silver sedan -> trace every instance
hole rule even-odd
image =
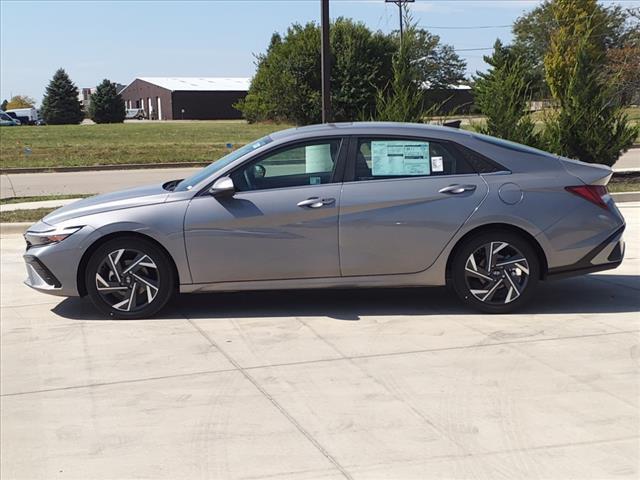
[[[55,211],[28,229],[26,240],[27,285],[45,293],[64,296],[87,296],[104,315],[117,318],[151,317],[163,308],[175,293],[277,289],[365,287],[451,286],[463,302],[481,311],[497,313],[513,311],[532,297],[539,281],[614,268],[620,264],[625,250],[622,235],[626,223],[605,188],[612,174],[611,168],[562,158],[518,144],[451,128],[386,122],[322,125],[286,130],[255,141],[223,157],[190,178],[84,199]]]

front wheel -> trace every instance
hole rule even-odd
[[[152,316],[162,309],[173,295],[175,288],[175,274],[169,259],[163,251],[151,242],[136,237],[123,237],[109,241],[97,248],[90,258],[85,273],[85,280],[88,294],[93,304],[102,312],[112,318],[127,319],[145,318]]]
[[[456,252],[451,267],[451,280],[454,290],[463,302],[479,310],[489,313],[507,313],[515,310],[527,302],[533,295],[540,277],[540,262],[535,251],[528,242],[518,235],[510,232],[496,232],[482,234],[465,242]]]

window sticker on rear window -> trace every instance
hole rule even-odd
[[[434,173],[435,172],[443,172],[444,170],[443,157],[441,156],[434,156],[432,157],[431,158],[431,167]]]
[[[417,176],[430,174],[429,142],[405,141],[371,141],[371,147],[372,171],[372,176]]]

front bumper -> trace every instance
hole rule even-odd
[[[55,276],[42,262],[32,255],[24,255],[23,258],[24,258],[27,271],[27,278],[24,282],[24,284],[38,291],[54,295],[60,295],[65,296],[62,292],[62,286],[60,282]]]
[[[64,297],[79,296],[77,276],[82,255],[86,248],[85,244],[88,236],[94,229],[85,226],[81,230],[58,243],[48,245],[28,247],[23,257],[25,263],[27,274],[24,284],[40,292]],[[28,230],[33,231],[45,231],[52,227],[40,221]]]
[[[550,269],[547,273],[547,279],[560,279],[590,273],[617,268],[623,261],[625,250],[625,244],[622,236],[626,225],[622,225],[616,231],[574,264]]]

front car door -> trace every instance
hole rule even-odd
[[[455,145],[444,141],[416,138],[388,137],[352,138],[346,175],[341,198],[341,211],[339,224],[341,268],[342,276],[416,273],[424,270],[433,264],[448,242],[486,196],[488,188],[483,179],[475,172]]]
[[[215,197],[208,194],[197,195],[191,202],[185,215],[185,240],[193,282],[200,283],[330,277],[340,276],[338,241],[338,217],[341,184],[338,166],[346,154],[341,137],[298,142],[275,148],[240,166],[230,174],[237,192],[231,197]]]

